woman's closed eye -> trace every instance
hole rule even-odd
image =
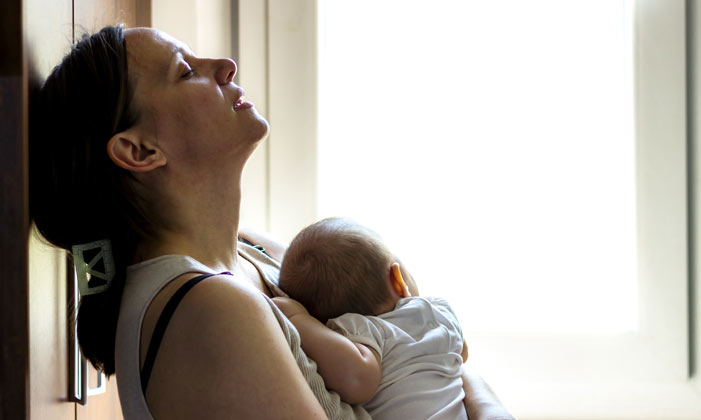
[[[190,76],[194,74],[194,71],[189,67],[185,69],[184,69],[180,77],[182,79],[186,79],[190,77]]]

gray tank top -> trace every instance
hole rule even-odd
[[[123,413],[125,420],[140,419],[153,419],[141,388],[140,368],[139,361],[142,322],[149,305],[163,287],[184,273],[216,274],[215,271],[188,256],[176,255],[166,255],[129,266],[127,270],[127,277],[121,303],[115,346],[115,361],[118,390]],[[293,355],[304,377],[330,419],[372,419],[361,406],[351,406],[341,401],[337,393],[326,389],[323,380],[316,370],[316,363],[307,357],[301,348],[299,334],[293,325],[282,313],[267,296],[263,295],[273,311]],[[277,285],[279,273],[279,263],[257,249],[243,243],[238,243],[238,254],[250,261],[258,270],[267,286],[275,296],[287,296]]]

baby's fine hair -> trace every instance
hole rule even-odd
[[[349,312],[367,315],[379,315],[379,309],[385,305],[391,297],[387,280],[393,256],[376,233],[350,219],[340,218],[328,218],[315,223],[302,230],[292,241],[284,257],[280,273],[279,286],[294,299],[302,303],[311,315],[323,322]]]

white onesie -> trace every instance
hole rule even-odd
[[[456,316],[446,301],[438,298],[411,297],[400,299],[393,311],[377,316],[366,316],[349,313],[328,321],[327,326],[342,334],[352,341],[369,346],[380,355],[382,367],[381,383],[372,398],[363,405],[374,420],[411,420],[468,419],[463,403],[462,362],[461,353],[463,346],[462,332]]]

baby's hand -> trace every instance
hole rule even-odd
[[[297,301],[290,298],[284,297],[276,297],[272,299],[276,305],[287,317],[289,319],[296,315],[303,314],[308,314],[308,312],[301,303]]]

